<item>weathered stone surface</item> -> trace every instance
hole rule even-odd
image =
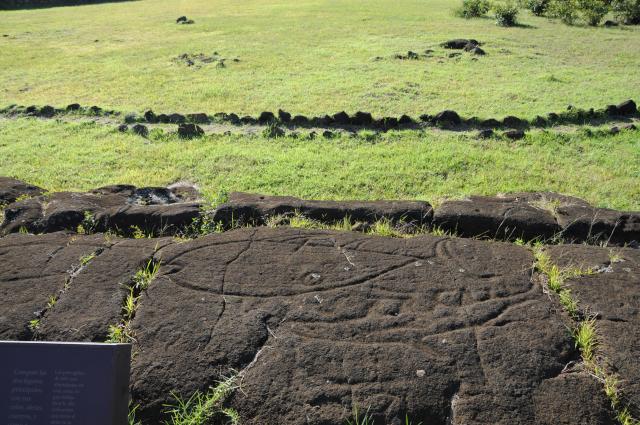
[[[0,238],[0,299],[0,339],[13,340],[30,340],[33,332],[29,327],[29,322],[40,317],[51,297],[56,297],[64,289],[65,284],[80,267],[82,257],[90,254],[102,246],[103,241],[101,236],[84,237],[80,238],[65,233],[53,233],[53,234],[38,236],[17,234]]]
[[[120,323],[122,316],[122,307],[136,271],[145,266],[148,260],[152,258],[156,250],[171,242],[171,239],[132,239],[106,238],[101,235],[95,235],[103,238],[103,245],[97,255],[79,270],[68,284],[68,288],[52,308],[46,314],[36,335],[39,340],[64,341],[86,341],[103,342],[107,339],[108,327]]]
[[[196,202],[184,202],[182,190],[178,187],[171,189],[158,187],[138,188],[128,185],[115,185],[96,189],[87,193],[61,192],[39,196],[9,204],[5,210],[5,219],[0,228],[5,234],[19,231],[23,227],[33,233],[48,233],[63,230],[70,230],[74,231],[90,217],[91,224],[95,228],[86,230],[106,231],[119,229],[127,233],[133,225],[149,232],[158,232],[163,229],[169,233],[180,227],[189,225],[199,215],[200,204]]]
[[[400,424],[407,413],[413,421],[432,424],[467,424],[612,423],[600,387],[586,383],[584,376],[563,373],[566,364],[577,356],[560,316],[549,308],[550,302],[530,275],[533,259],[529,251],[509,244],[427,236],[410,239],[393,239],[338,232],[259,228],[238,230],[166,247],[155,255],[164,261],[159,276],[143,298],[133,321],[138,353],[133,362],[132,395],[141,405],[140,416],[155,424],[171,390],[184,395],[205,388],[233,369],[241,371],[242,387],[229,402],[247,424],[343,424],[355,405],[373,414],[379,423]],[[558,393],[569,399],[559,405]],[[588,408],[582,405],[583,400],[594,400]]]
[[[579,301],[581,309],[595,316],[597,322],[596,327],[598,335],[598,352],[606,358],[609,371],[618,375],[625,402],[631,403],[631,410],[636,414],[640,413],[640,346],[638,342],[640,338],[640,250],[627,248],[606,248],[582,245],[558,245],[545,248],[555,263],[562,267],[593,269],[596,273],[570,279],[566,282],[572,293]]]
[[[511,194],[493,197],[472,196],[463,200],[446,201],[435,211],[433,225],[446,230],[456,232],[462,236],[472,237],[481,236],[489,238],[508,239],[522,238],[527,239],[547,239],[557,236],[571,242],[588,242],[606,241],[616,244],[632,243],[640,240],[640,213],[595,208],[585,201],[578,198],[548,192]]]
[[[44,191],[38,187],[13,178],[0,176],[0,206],[1,206],[15,202],[18,198],[25,197],[31,197],[39,195]]]
[[[213,215],[213,220],[229,225],[233,221],[240,223],[251,223],[264,224],[269,217],[280,215],[292,215],[297,212],[311,219],[327,222],[337,222],[348,216],[352,221],[372,222],[384,218],[396,222],[402,222],[418,224],[427,224],[431,221],[432,213],[432,208],[427,202],[411,201],[326,201],[304,200],[295,197],[271,196],[235,192],[230,194],[229,201],[217,208]]]

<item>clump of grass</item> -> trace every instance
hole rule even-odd
[[[207,392],[196,391],[192,396],[185,400],[173,392],[172,395],[175,400],[173,404],[165,405],[165,413],[169,415],[169,420],[163,422],[166,425],[200,425],[215,420],[223,421],[234,425],[239,423],[239,415],[235,410],[223,407],[222,404],[229,395],[238,388],[236,384],[236,375],[219,382],[216,387],[210,387]]]
[[[131,284],[126,286],[128,291],[123,303],[122,310],[122,321],[117,324],[109,326],[107,336],[107,342],[112,343],[122,343],[135,341],[135,336],[131,326],[131,321],[135,315],[139,300],[143,291],[147,290],[152,281],[154,280],[160,268],[161,262],[150,258],[147,263],[134,274]]]
[[[582,357],[585,362],[590,363],[594,361],[595,352],[597,345],[597,341],[595,319],[591,319],[580,322],[574,333],[575,345],[580,350]]]
[[[85,255],[80,258],[80,265],[83,267],[90,263],[96,256],[97,255],[96,252],[92,252],[92,253]]]
[[[29,321],[28,326],[29,329],[32,333],[37,331],[40,325],[40,319],[38,318]]]
[[[358,412],[358,408],[356,405],[352,414],[352,417],[346,420],[346,425],[374,425],[374,418],[369,414],[369,409],[362,415]]]
[[[84,217],[81,223],[77,227],[77,233],[82,234],[89,234],[94,233],[96,227],[96,223],[94,215],[89,211],[84,211]]]
[[[133,287],[136,291],[141,292],[147,289],[152,280],[155,279],[161,265],[161,261],[154,261],[154,259],[150,259],[143,268],[139,269],[135,274],[133,278]]]

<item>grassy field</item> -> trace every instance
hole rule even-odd
[[[0,107],[13,103],[65,105],[74,102],[126,111],[140,111],[146,108],[167,112],[231,112],[255,114],[263,110],[285,109],[294,113],[317,114],[362,110],[389,115],[431,113],[450,107],[468,116],[493,117],[515,114],[525,118],[565,108],[567,104],[588,108],[640,97],[640,27],[602,28],[572,27],[522,12],[522,27],[500,28],[489,18],[469,20],[454,17],[452,11],[460,2],[451,0],[247,0],[240,2],[225,0],[142,0],[129,2],[20,11],[0,12],[0,45]],[[474,62],[469,54],[452,59],[437,44],[457,36],[480,39],[488,55]],[[208,63],[197,69],[174,61],[179,54],[201,52],[209,55],[216,51],[228,59],[226,69]],[[421,53],[428,48],[436,49],[432,57],[415,61],[394,59],[392,55],[410,50]],[[195,25],[177,25],[174,20],[182,14],[194,19]]]
[[[480,141],[465,133],[401,131],[372,137],[305,140],[236,136],[212,136],[190,141],[181,141],[177,136],[152,134],[149,140],[97,124],[63,123],[30,119],[0,122],[4,130],[0,140],[0,175],[14,176],[52,190],[85,190],[108,184],[163,185],[184,179],[201,185],[208,199],[214,201],[221,193],[234,190],[325,199],[422,199],[434,202],[444,197],[531,190],[551,190],[582,197],[599,206],[640,210],[640,139],[637,132],[624,131],[614,136],[597,131],[589,136],[584,130],[571,134],[536,132],[517,142],[498,140]]]

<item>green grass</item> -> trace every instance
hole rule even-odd
[[[215,423],[226,423],[235,425],[240,423],[238,414],[235,410],[223,407],[222,404],[231,393],[237,389],[236,377],[230,377],[218,383],[218,385],[210,388],[205,392],[197,391],[190,398],[185,399],[174,393],[175,403],[165,406],[165,414],[169,415],[169,419],[163,423],[166,425],[200,425],[208,423],[215,419],[222,422]]]
[[[363,110],[388,115],[432,113],[449,107],[469,116],[496,117],[512,114],[532,118],[537,114],[563,110],[569,103],[582,108],[599,107],[640,94],[640,38],[640,27],[604,28],[572,27],[521,11],[518,19],[525,27],[499,28],[492,17],[467,20],[454,16],[459,0],[370,0],[365,3],[355,0],[246,0],[240,4],[230,0],[143,0],[134,2],[3,12],[0,22],[0,44],[0,106],[13,103],[66,105],[73,102],[135,112],[151,107],[157,111],[254,113],[281,108],[296,113],[313,114]],[[475,61],[467,54],[452,59],[438,45],[445,40],[462,37],[482,40],[487,56]],[[173,59],[183,53],[204,53],[210,56],[215,50],[228,59],[225,69],[211,64],[198,69],[175,63]],[[420,53],[434,48],[433,57],[414,61],[393,59],[392,55],[410,50]],[[182,14],[194,19],[195,25],[177,25],[174,20]]]
[[[329,140],[265,139],[259,136],[207,136],[198,140],[184,141],[175,136],[157,136],[147,140],[134,135],[118,133],[115,129],[95,124],[18,119],[14,121],[4,121],[0,141],[0,175],[14,176],[53,191],[66,190],[86,190],[109,184],[164,185],[181,180],[193,181],[199,185],[210,200],[218,199],[220,193],[243,191],[321,199],[421,199],[434,202],[445,197],[458,197],[474,194],[494,194],[502,192],[551,190],[581,197],[599,206],[631,210],[640,210],[640,187],[637,183],[640,176],[640,139],[637,132],[624,131],[614,137],[596,131],[590,136],[583,132],[560,134],[552,132],[536,132],[517,142],[493,139],[482,141],[474,139],[473,134],[433,131],[421,133],[413,131],[391,132],[380,136],[373,142],[358,138],[345,137]]]

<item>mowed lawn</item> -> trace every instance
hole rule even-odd
[[[365,137],[307,140],[286,138],[266,139],[256,136],[211,136],[186,142],[172,135],[151,134],[149,140],[97,124],[67,123],[29,119],[19,119],[14,121],[0,121],[0,175],[14,176],[51,190],[86,190],[109,184],[162,185],[183,180],[197,183],[211,202],[227,191],[243,191],[321,199],[422,199],[436,202],[446,197],[459,197],[471,194],[496,194],[502,192],[550,190],[581,197],[599,206],[628,210],[640,210],[640,138],[637,131],[625,131],[613,136],[602,130],[588,136],[584,130],[573,134],[536,132],[517,142],[496,139],[481,141],[466,133],[403,131]]]
[[[148,108],[163,112],[234,112],[247,115],[282,108],[293,113],[318,114],[366,110],[377,115],[389,115],[433,113],[450,107],[467,116],[500,117],[511,113],[529,119],[538,114],[564,110],[568,104],[583,108],[598,107],[640,96],[640,27],[602,28],[574,27],[521,12],[522,27],[500,28],[490,18],[467,20],[452,16],[458,0],[143,0],[95,5],[0,12],[0,107],[15,103],[62,106],[75,102],[126,111],[141,111]],[[483,42],[487,55],[474,61],[468,53],[453,59],[438,43],[457,37],[474,38]],[[217,52],[228,59],[224,69],[208,63],[198,68],[173,61],[178,55]],[[392,55],[410,50],[421,53],[434,48],[433,57],[415,61],[394,59]],[[195,25],[177,25],[174,20],[183,14],[195,20]]]

